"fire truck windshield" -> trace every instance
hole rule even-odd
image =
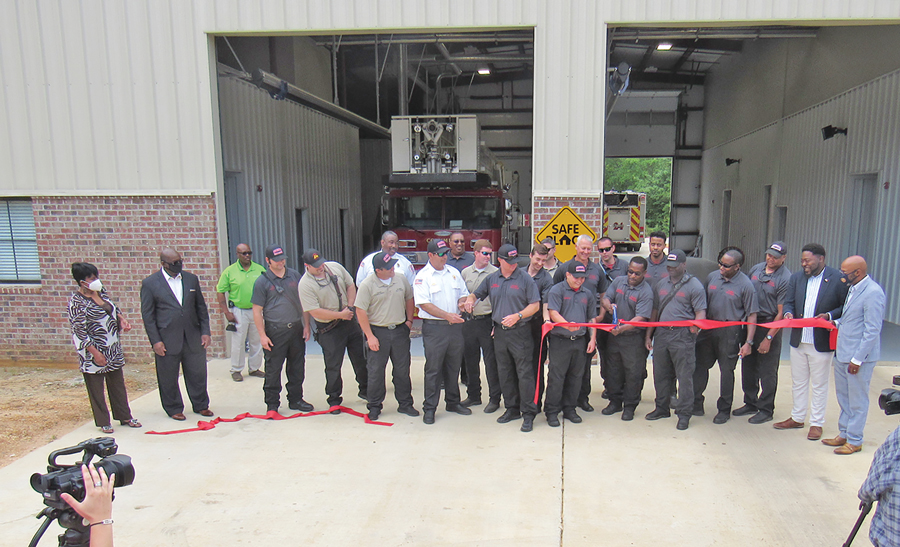
[[[393,198],[389,207],[389,221],[391,226],[403,226],[420,230],[462,229],[471,230],[495,229],[500,227],[500,199],[493,197],[471,197],[414,196]]]

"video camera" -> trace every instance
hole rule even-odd
[[[96,455],[102,458],[94,464],[96,468],[103,468],[108,476],[115,474],[114,487],[128,486],[134,482],[135,471],[129,456],[117,453],[118,447],[113,437],[101,437],[87,440],[77,445],[53,451],[48,457],[48,474],[35,473],[30,477],[30,484],[35,491],[42,494],[44,503],[47,507],[38,514],[37,518],[46,517],[33,538],[30,545],[35,547],[52,521],[56,520],[67,531],[59,536],[59,546],[89,546],[88,530],[81,517],[61,497],[61,493],[67,493],[77,500],[84,501],[86,491],[81,466],[89,464]],[[84,453],[81,460],[73,464],[63,464],[56,462],[59,456],[75,454]]]
[[[883,390],[878,400],[879,407],[884,411],[886,415],[892,415],[900,413],[900,392],[896,389],[888,388]],[[900,386],[900,375],[895,375],[893,378],[893,385]]]

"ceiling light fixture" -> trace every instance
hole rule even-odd
[[[673,45],[672,43],[660,42],[657,47],[657,50],[662,51],[668,51],[672,49]]]
[[[485,67],[477,69],[477,73],[480,75],[490,75],[491,73],[490,69],[486,67]]]

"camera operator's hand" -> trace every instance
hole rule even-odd
[[[115,479],[115,474],[108,478],[104,469],[97,470],[91,463],[89,467],[82,464],[82,472],[85,490],[85,499],[80,502],[68,493],[61,493],[61,498],[79,514],[91,524],[111,519],[113,486]]]

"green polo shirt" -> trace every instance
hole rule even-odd
[[[251,298],[253,293],[254,283],[259,276],[265,272],[265,268],[259,264],[252,261],[248,270],[244,270],[239,261],[227,267],[223,272],[216,287],[217,293],[229,293],[229,299],[234,303],[236,307],[243,309],[248,309],[252,308]]]

